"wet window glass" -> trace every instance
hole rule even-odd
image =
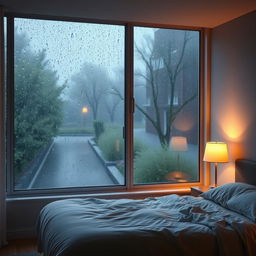
[[[95,24],[85,23],[15,18],[14,23],[14,154],[13,164],[15,190],[39,189],[94,186],[111,186],[124,184],[124,142],[122,133],[124,124],[124,26]]]

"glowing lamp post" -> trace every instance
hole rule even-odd
[[[82,110],[83,115],[84,114],[88,113],[88,108],[87,107],[83,107]]]
[[[82,110],[82,118],[83,122],[82,120],[83,124],[81,125],[84,125],[84,128],[86,123],[85,122],[86,115],[88,112],[88,107],[83,107]]]

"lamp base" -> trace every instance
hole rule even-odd
[[[218,166],[216,161],[215,164],[215,182],[214,186],[217,187],[217,170]]]

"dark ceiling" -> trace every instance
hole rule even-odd
[[[256,11],[256,0],[71,0],[10,0],[0,0],[0,5],[4,6],[8,12],[12,12],[24,14],[37,14],[67,17],[78,17],[82,18],[118,21],[127,22],[138,22],[160,24],[188,26],[203,27],[207,27],[212,28],[252,11]]]

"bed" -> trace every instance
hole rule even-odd
[[[124,256],[128,255],[139,256],[153,256],[204,255],[213,256],[217,255],[238,256],[256,256],[256,162],[245,160],[236,160],[236,183],[231,183],[208,191],[202,194],[202,198],[187,196],[170,195],[156,198],[148,198],[141,200],[126,199],[110,200],[93,198],[83,199],[69,199],[56,201],[47,205],[42,209],[38,221],[38,250],[45,256],[96,256],[100,255],[109,256]]]

